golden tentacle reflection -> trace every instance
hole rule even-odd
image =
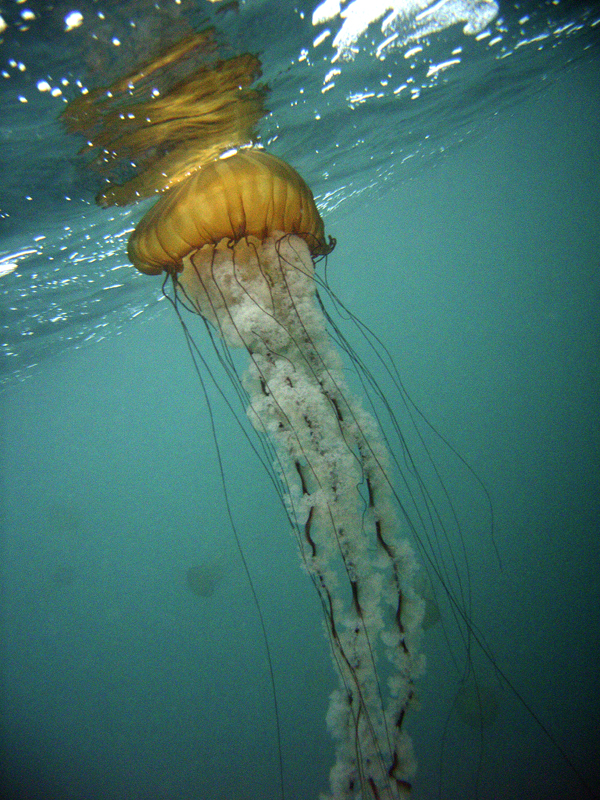
[[[94,155],[87,165],[106,178],[109,185],[95,199],[102,206],[125,205],[162,192],[177,184],[201,166],[217,158],[227,148],[237,147],[250,141],[256,124],[264,114],[264,88],[251,86],[261,74],[261,64],[257,56],[247,53],[220,60],[212,28],[177,42],[156,58],[106,87],[95,89],[69,103],[61,118],[70,132],[86,134],[87,142],[81,153]]]
[[[153,275],[163,270],[171,276],[178,300],[211,323],[228,346],[245,348],[251,361],[243,382],[248,398],[248,415],[257,430],[270,437],[289,515],[303,564],[319,595],[340,687],[331,696],[327,722],[336,743],[336,761],[330,775],[333,798],[400,798],[408,794],[415,767],[410,740],[405,729],[406,713],[414,698],[414,682],[424,667],[418,650],[424,605],[414,589],[416,565],[411,546],[400,534],[388,472],[388,456],[374,419],[350,393],[344,378],[341,360],[327,333],[325,317],[317,301],[313,256],[330,252],[335,242],[325,243],[323,224],[308,186],[289,165],[263,152],[245,151],[205,167],[166,195],[144,217],[129,240],[128,254],[137,269]]]

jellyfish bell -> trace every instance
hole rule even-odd
[[[326,255],[334,248],[325,241],[323,222],[316,207],[312,193],[300,175],[284,161],[263,151],[253,149],[239,151],[206,165],[156,203],[137,226],[128,243],[128,256],[135,267],[146,274],[157,274],[174,266],[180,273],[183,259],[192,250],[224,240],[235,243],[249,236],[263,240],[277,231],[287,234],[296,234],[307,240],[312,255]]]
[[[334,239],[326,243],[323,224],[310,190],[298,173],[282,160],[264,152],[253,150],[239,152],[227,158],[216,161],[195,173],[185,182],[163,197],[141,221],[128,242],[128,256],[136,268],[148,274],[158,274],[163,270],[176,277],[176,285],[181,299],[187,300],[199,314],[216,326],[229,345],[243,344],[232,327],[231,315],[222,313],[223,309],[246,299],[249,288],[263,297],[264,308],[271,308],[278,295],[277,286],[284,286],[283,273],[287,271],[289,280],[301,281],[301,274],[307,284],[305,291],[314,293],[312,257],[329,254],[335,245]]]
[[[182,304],[214,326],[225,345],[245,348],[251,359],[243,382],[251,423],[271,444],[275,468],[301,559],[319,595],[339,686],[331,697],[327,722],[335,741],[336,759],[330,775],[333,799],[402,798],[409,795],[415,764],[404,720],[415,698],[414,682],[424,667],[419,645],[424,604],[413,587],[417,566],[410,544],[400,536],[388,470],[388,455],[375,421],[346,386],[341,359],[327,332],[327,321],[317,298],[314,258],[329,253],[336,242],[325,239],[324,226],[309,188],[290,165],[262,151],[244,151],[201,168],[167,194],[145,215],[129,239],[128,256],[137,269],[152,276],[165,272],[175,288],[174,305]]]
[[[334,248],[335,240],[325,241],[324,226],[309,188],[295,170],[279,158],[257,150],[236,153],[207,165],[162,198],[138,224],[128,243],[128,255],[135,268],[147,274],[156,275],[164,271],[177,277],[177,288],[204,318],[216,325],[220,316],[217,309],[235,301],[235,283],[242,287],[261,279],[265,284],[276,279],[269,272],[272,268],[274,254],[267,255],[276,242],[279,250],[291,235],[305,241],[306,247],[297,242],[296,251],[303,250],[305,276],[311,279],[313,270],[312,257],[327,254]],[[225,261],[235,265],[235,274],[226,278]]]

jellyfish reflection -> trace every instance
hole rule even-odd
[[[327,721],[336,743],[336,761],[330,775],[333,798],[400,798],[409,794],[415,765],[404,719],[414,697],[414,681],[424,667],[418,651],[423,604],[413,588],[416,565],[410,544],[400,537],[388,472],[388,455],[374,420],[350,393],[343,377],[341,360],[328,335],[325,318],[317,299],[313,258],[330,252],[336,242],[325,240],[324,228],[310,191],[298,174],[286,163],[264,152],[245,151],[207,165],[164,196],[144,217],[130,238],[127,254],[140,272],[170,275],[179,301],[211,323],[228,346],[245,348],[251,360],[244,382],[252,425],[270,438],[275,450],[276,465],[303,564],[319,595],[340,686],[332,693]]]

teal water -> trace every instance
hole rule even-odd
[[[303,172],[321,199],[327,231],[339,241],[327,264],[328,282],[345,303],[381,337],[416,405],[470,465],[489,491],[494,511],[493,539],[486,499],[476,481],[432,435],[432,446],[460,517],[469,569],[473,619],[518,696],[497,676],[486,658],[473,654],[481,680],[494,689],[500,710],[494,723],[482,731],[467,726],[453,708],[461,674],[442,624],[427,630],[424,645],[429,667],[419,687],[420,710],[409,719],[419,765],[413,797],[497,800],[588,797],[599,791],[600,488],[599,363],[600,343],[599,86],[596,24],[583,47],[567,43],[541,67],[533,56],[527,92],[519,81],[527,62],[494,77],[503,90],[465,108],[458,142],[451,113],[440,117],[436,151],[404,167],[390,155],[390,174],[376,165],[408,112],[374,107],[359,124],[390,117],[384,141],[366,145],[354,174],[343,158],[337,176],[326,176],[318,153],[294,159],[293,142],[304,138],[292,125],[273,145]],[[207,407],[178,324],[154,280],[130,275],[120,235],[139,211],[106,212],[92,207],[93,196],[73,166],[60,185],[50,179],[42,152],[34,176],[12,166],[7,155],[32,146],[18,118],[3,127],[6,217],[2,253],[39,248],[1,279],[7,360],[2,396],[2,779],[5,798],[278,800],[279,778],[270,681],[256,614],[232,535]],[[327,790],[333,751],[324,722],[328,696],[335,684],[317,600],[304,574],[274,489],[213,388],[209,390],[229,502],[264,616],[272,652],[282,731],[286,800],[314,799]],[[186,584],[187,569],[200,563],[220,575],[211,594],[195,596]],[[51,106],[36,126],[38,143],[56,137],[66,153],[70,144],[50,123]],[[412,132],[431,126],[445,100],[438,85],[435,102]],[[273,107],[286,119],[283,81],[274,84]],[[341,203],[326,202],[334,178],[345,188]],[[193,333],[219,371],[200,324]],[[351,109],[341,118],[335,133],[354,123]],[[53,193],[64,194],[70,184],[72,198],[52,206]],[[540,721],[571,761],[574,770],[540,727]],[[60,153],[56,168],[76,162]],[[260,3],[242,9],[260,18]],[[74,278],[89,276],[89,291]],[[45,324],[60,315],[60,328]]]

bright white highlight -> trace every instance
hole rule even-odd
[[[12,273],[18,268],[18,260],[28,255],[35,254],[39,252],[37,249],[25,249],[17,252],[0,256],[0,277],[2,277]]]
[[[72,11],[66,16],[64,20],[65,24],[65,31],[70,31],[78,27],[82,24],[83,20],[83,15],[78,11]]]
[[[435,65],[430,65],[427,72],[427,78],[432,77],[432,76],[448,69],[453,66],[457,65],[461,63],[459,58],[456,58]]]
[[[337,0],[326,0],[315,8],[313,15],[313,25],[329,21],[338,16],[344,20],[332,43],[337,52],[336,57],[349,60],[359,51],[358,42],[369,26],[386,15],[381,24],[381,31],[386,41],[378,45],[376,54],[381,55],[387,48],[406,44],[443,30],[455,24],[462,24],[464,35],[477,35],[497,16],[499,8],[495,0],[439,0],[433,3],[428,0],[353,0],[342,11]]]
[[[340,14],[341,9],[340,0],[325,0],[313,11],[312,20],[313,25],[320,24],[331,19]]]

